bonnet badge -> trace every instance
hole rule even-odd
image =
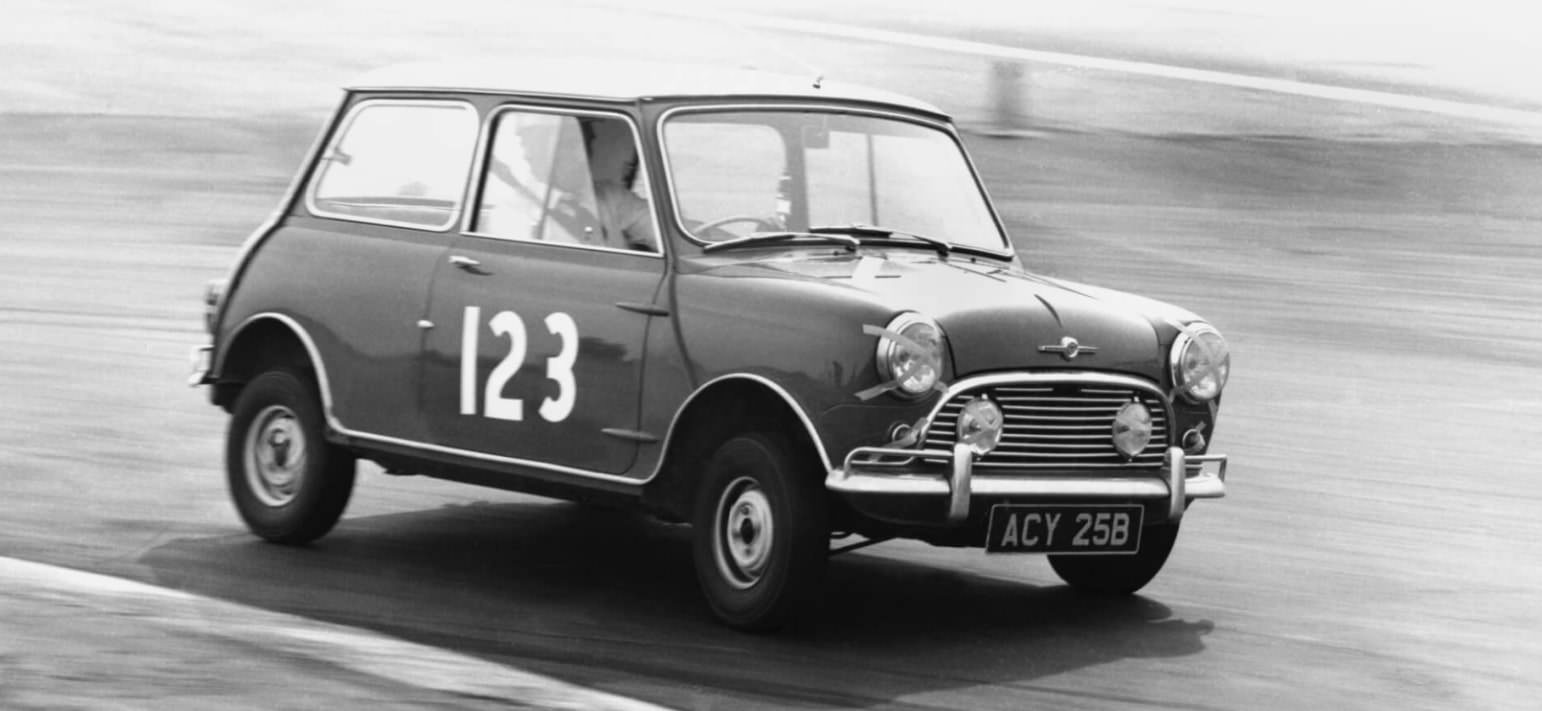
[[[1038,347],[1038,351],[1042,353],[1058,353],[1065,361],[1070,361],[1082,354],[1093,354],[1099,349],[1095,346],[1088,346],[1080,344],[1078,340],[1070,336],[1064,336],[1058,345],[1043,345]]]

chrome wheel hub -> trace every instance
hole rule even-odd
[[[254,420],[248,431],[245,444],[246,474],[249,489],[263,504],[276,507],[288,504],[295,498],[307,461],[307,444],[305,435],[294,412],[283,405],[273,405],[262,410]]]
[[[746,589],[758,583],[766,570],[774,544],[774,526],[770,502],[756,481],[748,477],[740,477],[724,489],[716,510],[713,538],[715,558],[720,571],[727,582],[738,589]]]

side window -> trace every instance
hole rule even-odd
[[[474,109],[459,103],[378,101],[359,104],[326,151],[313,183],[310,202],[312,211],[329,217],[438,229],[449,227],[456,219],[474,151],[478,125]]]
[[[622,250],[657,251],[652,209],[645,186],[639,178],[637,145],[630,123],[621,117],[574,116],[532,111],[506,110],[496,117],[472,231],[488,236],[581,245]]]

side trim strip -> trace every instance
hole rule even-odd
[[[541,462],[431,444],[410,440],[343,429],[339,427],[339,432],[352,438],[384,443],[421,450],[441,453],[464,458],[538,469],[585,478],[600,480],[626,485],[642,486],[646,481],[624,476],[586,470]]]

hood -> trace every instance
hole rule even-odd
[[[950,347],[955,377],[1013,369],[1070,369],[1126,372],[1161,381],[1168,357],[1164,348],[1176,329],[1168,323],[1195,320],[1192,314],[1169,305],[1120,292],[1046,278],[1001,261],[956,254],[945,259],[919,250],[883,250],[865,247],[858,253],[798,250],[715,255],[694,263],[712,276],[790,279],[842,290],[847,297],[870,301],[890,312],[913,311],[935,319],[944,330]],[[1074,338],[1081,348],[1073,359],[1061,353],[1040,351],[1041,347],[1061,348],[1065,338]]]

